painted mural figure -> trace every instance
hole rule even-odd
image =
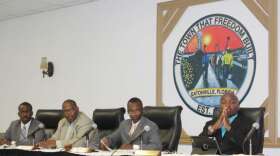
[[[222,79],[223,70],[221,69],[223,69],[222,66],[222,55],[220,55],[218,54],[216,61],[216,67],[217,65],[216,70],[217,78],[220,79]]]
[[[230,49],[227,49],[223,57],[223,72],[224,70],[223,75],[224,73],[223,77],[225,81],[227,79],[229,78],[230,70],[233,64],[233,57],[232,53]]]
[[[204,51],[204,52],[202,60],[203,73],[203,77],[204,87],[207,88],[208,86],[208,75],[209,61],[209,57],[205,50]],[[204,46],[205,48],[203,49],[206,49],[206,46]]]

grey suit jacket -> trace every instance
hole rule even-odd
[[[93,121],[83,113],[81,112],[80,111],[77,117],[73,123],[72,123],[74,128],[70,135],[68,139],[64,138],[66,137],[66,134],[70,125],[70,124],[65,117],[59,121],[57,130],[51,138],[52,139],[53,139],[60,143],[61,144],[57,144],[57,147],[63,147],[63,146],[68,144],[72,144],[73,147],[80,147],[85,146],[86,138],[85,136],[87,132],[88,132],[92,129]]]
[[[39,124],[43,124],[41,122],[33,118],[32,117],[31,122],[28,131],[27,139],[23,140],[20,139],[21,131],[21,121],[19,120],[12,121],[8,129],[6,130],[5,135],[5,139],[11,141],[16,141],[16,145],[33,145],[33,138],[35,144],[45,139],[45,134],[44,129],[39,129]]]
[[[120,144],[128,144],[141,145],[141,138],[142,140],[142,149],[147,150],[161,150],[161,142],[160,140],[158,126],[153,122],[146,118],[142,116],[139,124],[134,132],[132,136],[129,136],[129,132],[131,127],[132,120],[130,119],[126,120],[122,122],[117,130],[107,137],[110,143],[110,146],[113,148]],[[146,125],[150,127],[150,131],[142,133],[142,136],[138,136],[143,130]]]

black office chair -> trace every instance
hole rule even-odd
[[[257,139],[253,146],[253,154],[261,154],[263,152],[264,136],[264,118],[265,108],[263,107],[259,107],[257,108],[240,108],[240,114],[241,114],[249,118],[253,121],[259,123],[259,129],[255,131],[256,139]],[[247,152],[248,154],[248,151]]]
[[[121,107],[122,108],[110,109],[96,109],[94,110],[92,119],[97,125],[98,130],[100,139],[110,134],[116,130],[119,126],[119,125],[124,119],[125,108]]]
[[[45,128],[46,137],[48,138],[52,136],[56,130],[58,125],[58,122],[62,119],[64,115],[62,110],[52,109],[40,109],[36,111],[36,116],[35,118],[40,121],[44,124]]]
[[[159,128],[160,137],[162,144],[162,150],[165,151],[177,151],[178,146],[181,133],[182,126],[181,121],[181,114],[182,108],[181,106],[169,107],[159,107],[145,106],[143,112],[143,116],[147,117],[149,119],[157,124]]]

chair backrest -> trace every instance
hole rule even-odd
[[[162,150],[167,151],[176,151],[178,147],[182,127],[181,120],[181,114],[182,108],[181,106],[169,107],[161,107],[145,106],[143,112],[143,116],[147,117],[149,119],[157,124],[159,128],[160,137],[162,144]]]
[[[99,137],[102,138],[110,134],[116,130],[119,126],[119,125],[124,119],[125,108],[121,107],[122,108],[110,109],[96,109],[93,111],[93,115],[92,119],[97,125],[97,127],[99,131]]]
[[[265,108],[263,107],[260,107],[256,108],[240,108],[240,114],[241,114],[251,119],[252,121],[257,122],[258,122],[260,126],[258,130],[256,132],[257,138],[256,136],[257,140],[254,144],[256,145],[253,145],[253,150],[254,154],[259,154],[263,152],[264,134],[264,118]]]
[[[54,109],[40,109],[36,111],[36,116],[35,118],[44,124],[45,128],[46,136],[48,138],[52,136],[56,130],[58,125],[58,123],[63,117],[63,112],[62,110]]]

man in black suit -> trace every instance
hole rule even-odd
[[[211,120],[206,123],[200,136],[206,136],[215,137],[221,149],[222,154],[235,154],[248,153],[248,140],[245,144],[244,149],[246,151],[243,151],[243,141],[246,136],[250,130],[254,122],[243,115],[239,113],[239,101],[236,95],[232,93],[225,93],[221,98],[220,105],[220,109],[221,111],[218,118],[214,119]],[[252,140],[254,146],[254,143],[256,139],[256,135],[253,135]],[[253,154],[255,153],[253,149]]]

